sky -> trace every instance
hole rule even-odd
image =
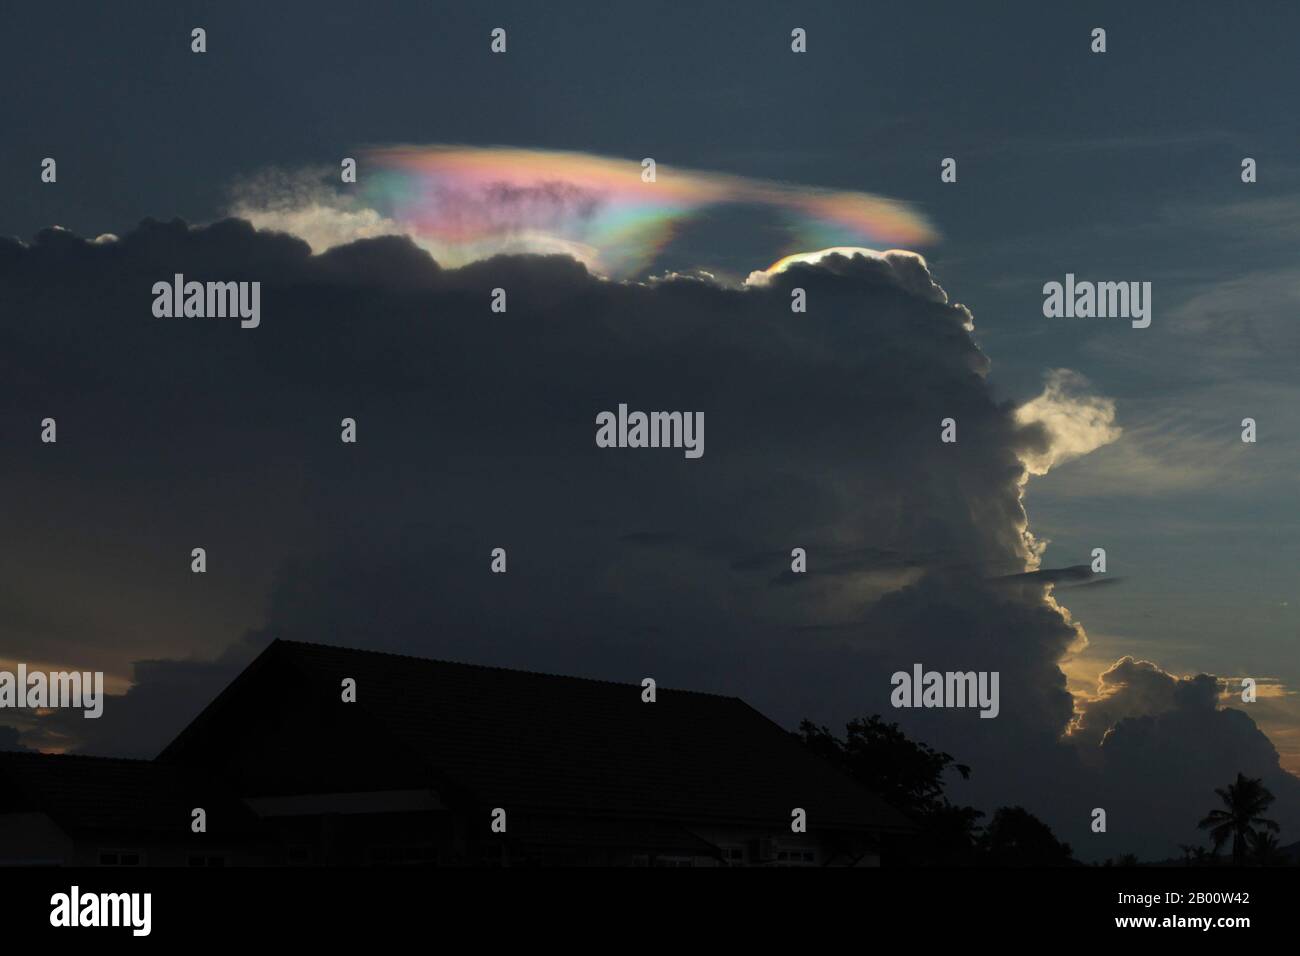
[[[1300,149],[1289,96],[1300,77],[1290,43],[1300,12],[1194,3],[879,7],[846,3],[638,4],[210,4],[145,2],[123,7],[58,2],[7,11],[1,36],[0,273],[5,449],[0,661],[105,670],[118,701],[96,731],[57,719],[12,721],[15,745],[150,755],[272,635],[623,679],[654,667],[666,684],[740,694],[789,727],[805,716],[832,724],[878,710],[976,768],[969,799],[1023,801],[1089,855],[1167,852],[1200,836],[1156,818],[1193,765],[1228,782],[1243,761],[1272,777],[1292,842],[1300,828],[1300,761],[1300,516],[1295,501],[1300,425],[1297,329]],[[995,722],[888,709],[888,676],[927,649],[938,667],[1001,666],[1004,712]],[[623,400],[638,408],[707,408],[707,451],[700,461],[593,447],[591,417]],[[263,326],[155,319],[146,290],[182,267],[197,276],[265,282]],[[1152,323],[1043,317],[1043,283],[1082,278],[1152,283]],[[903,249],[921,255],[821,261],[750,279],[785,255],[831,246]],[[1130,819],[1101,841],[1078,824],[1098,804]],[[962,458],[936,459],[937,421],[956,416]],[[483,554],[510,540],[509,588],[483,574]],[[1053,572],[1089,564],[1094,547],[1107,549],[1107,584]],[[812,541],[806,581],[780,573],[786,553]],[[355,415],[363,438],[341,458],[337,422]],[[189,549],[201,540],[214,558],[206,576],[189,573]],[[60,419],[57,449],[34,441],[45,415]],[[510,291],[506,317],[487,311],[488,290]],[[358,158],[357,184],[337,183],[341,158]],[[1261,682],[1259,701],[1239,702],[1240,677]],[[808,314],[788,312],[792,287],[809,291]],[[208,52],[190,52],[192,27],[207,29]],[[507,53],[489,51],[492,28],[507,29]],[[1258,442],[1240,442],[1242,418],[1257,419]],[[40,181],[42,158],[57,159],[57,183]],[[1107,29],[1107,52],[1090,52],[1092,28]],[[1241,182],[1242,157],[1257,160],[1258,182]],[[807,30],[807,53],[791,53],[792,28]],[[639,180],[642,158],[656,159],[657,182]],[[943,158],[957,159],[957,182],[940,180]]]

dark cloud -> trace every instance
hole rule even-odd
[[[1099,676],[1098,697],[1081,704],[1073,732],[1075,739],[1086,746],[1099,746],[1105,734],[1119,722],[1128,718],[1154,715],[1173,710],[1212,711],[1216,709],[1220,683],[1207,673],[1182,678],[1166,672],[1155,663],[1126,656],[1117,661]]]
[[[102,717],[87,720],[79,710],[55,710],[38,719],[27,740],[46,749],[55,744],[71,744],[77,752],[105,756],[118,756],[145,759],[153,758],[175,737],[176,733],[199,713],[253,658],[270,640],[263,633],[251,632],[224,649],[214,659],[198,660],[159,659],[133,662],[133,683],[124,694],[107,696]]]
[[[1026,455],[1051,459],[1052,432],[994,397],[966,309],[951,303],[916,257],[832,257],[742,288],[679,275],[635,285],[599,280],[569,258],[514,256],[444,270],[406,239],[368,239],[312,257],[303,242],[228,220],[203,229],[149,221],[116,242],[91,244],[63,232],[44,231],[30,245],[0,243],[2,425],[12,462],[1,490],[18,514],[2,531],[31,564],[21,587],[46,614],[16,639],[15,656],[85,665],[87,657],[141,660],[130,693],[110,699],[100,722],[51,718],[49,730],[83,736],[83,748],[131,755],[156,750],[272,636],[527,668],[738,694],[787,725],[807,716],[828,725],[877,711],[976,768],[962,799],[1027,805],[1075,843],[1103,785],[1062,737],[1075,711],[1058,664],[1082,634],[1049,596],[1074,570],[1040,572],[1021,499]],[[999,670],[1002,713],[993,721],[968,710],[892,711],[890,675],[917,663],[934,670]],[[252,331],[229,319],[154,319],[150,286],[179,272],[191,280],[262,280],[262,325]],[[705,412],[705,455],[693,461],[676,449],[598,449],[594,416],[622,403],[633,409]],[[1087,733],[1114,719],[1120,756],[1140,707],[1088,713]],[[39,444],[37,423],[48,414],[59,419],[58,446]],[[788,564],[791,547],[807,548],[809,574],[794,582]],[[122,643],[70,636],[90,618]],[[209,573],[189,573],[190,547],[208,547]],[[138,596],[98,615],[98,591]],[[492,548],[508,549],[508,574],[488,573]],[[341,418],[357,419],[359,443],[339,442]],[[958,443],[940,443],[941,419],[957,420]],[[790,290],[806,289],[808,313],[790,312]],[[490,311],[491,289],[507,289],[508,312]],[[1238,733],[1243,717],[1200,716]],[[1152,741],[1186,729],[1171,717]],[[1115,773],[1139,772],[1118,755]]]
[[[21,741],[21,733],[18,728],[4,725],[0,725],[0,751],[32,752],[32,748],[25,746]]]
[[[1199,844],[1205,841],[1182,824],[1200,818],[1219,804],[1212,792],[1239,772],[1261,779],[1278,800],[1268,814],[1282,825],[1284,834],[1300,829],[1300,780],[1281,769],[1276,748],[1242,709],[1218,707],[1220,680],[1208,673],[1178,678],[1150,662],[1123,657],[1101,675],[1098,698],[1083,703],[1073,737],[1098,769],[1092,796],[1108,811],[1108,834],[1082,838],[1114,846],[1126,846],[1148,857],[1173,855],[1170,848],[1180,843]]]
[[[1118,583],[1124,579],[1120,576],[1108,575],[1101,578],[1093,572],[1090,565],[1076,565],[1063,568],[1044,568],[1012,575],[1005,576],[1002,580],[1013,581],[1027,581],[1034,580],[1060,588],[1065,587],[1093,587]]]

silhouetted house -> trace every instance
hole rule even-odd
[[[278,852],[257,816],[232,795],[177,768],[141,760],[0,751],[0,865],[218,866],[263,864],[275,860]],[[194,809],[200,809],[220,823],[213,833],[194,833]]]
[[[293,862],[337,863],[690,864],[714,862],[811,865],[874,862],[880,835],[909,828],[903,816],[803,747],[794,737],[737,698],[659,689],[655,703],[643,703],[641,686],[445,662],[277,640],[158,757],[165,765],[201,768],[219,776],[277,829]],[[792,811],[806,811],[808,833],[791,832]],[[505,833],[493,832],[493,810],[504,810]],[[342,701],[346,679],[355,681],[356,703]]]
[[[659,688],[655,702],[643,702],[642,686],[533,673],[276,640],[156,758],[161,780],[214,780],[207,799],[214,807],[237,795],[271,833],[277,849],[265,862],[334,865],[440,864],[445,865],[871,865],[878,862],[881,837],[913,829],[904,817],[802,745],[797,739],[737,698]],[[223,815],[209,811],[207,839],[213,846],[232,844]],[[806,813],[807,832],[791,831],[796,808]],[[355,681],[355,702],[344,701],[344,681]]]

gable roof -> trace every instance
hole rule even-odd
[[[794,807],[807,810],[809,829],[909,829],[906,818],[835,768],[739,698],[659,688],[655,703],[643,703],[639,685],[535,673],[299,642],[275,641],[245,672],[252,681],[258,671],[297,672],[317,706],[352,708],[373,728],[425,763],[430,772],[485,805],[594,818],[670,820],[694,824],[747,822],[767,827],[788,827]],[[232,684],[161,756],[203,761],[204,741],[219,737]],[[347,676],[357,681],[357,703],[340,704],[339,687]],[[275,668],[260,667],[269,656],[277,659]]]
[[[189,838],[192,809],[202,806],[207,812],[211,838],[220,839],[219,835],[249,835],[259,830],[256,818],[242,803],[219,786],[209,784],[180,769],[142,760],[28,752],[0,752],[0,812],[43,811],[68,834],[99,832],[150,835],[172,840]]]

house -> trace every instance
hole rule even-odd
[[[639,686],[287,641],[274,641],[152,763],[159,787],[209,781],[210,791],[180,802],[223,808],[208,814],[207,840],[249,861],[298,865],[876,865],[882,838],[913,829],[906,819],[738,698],[662,689],[647,703]],[[260,831],[250,831],[235,806],[254,815]],[[806,819],[806,832],[791,829],[799,810]],[[87,759],[35,756],[31,761]]]
[[[218,785],[175,768],[151,761],[25,752],[0,752],[0,865],[59,866],[211,866],[263,864],[276,858],[271,834],[252,811]],[[195,833],[195,809],[222,821],[219,832]]]

